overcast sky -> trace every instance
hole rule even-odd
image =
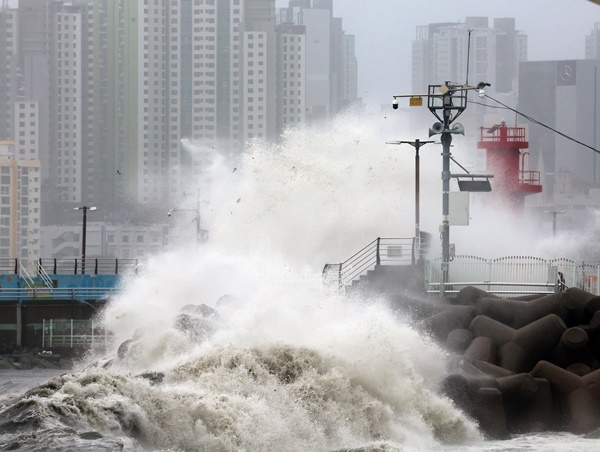
[[[411,44],[415,36],[417,26],[436,22],[457,21],[463,22],[467,16],[488,16],[492,25],[492,18],[511,17],[516,18],[516,27],[529,35],[529,60],[580,59],[585,57],[585,36],[591,32],[595,22],[600,22],[600,6],[586,0],[370,0],[334,0],[334,16],[342,18],[345,32],[356,35],[357,54],[359,73],[359,96],[372,105],[387,104],[393,94],[409,94],[411,87]],[[278,7],[287,6],[288,0],[276,0]]]
[[[387,103],[392,95],[410,93],[411,85],[411,45],[417,26],[446,21],[463,21],[468,16],[486,16],[491,19],[503,17],[515,17],[517,29],[525,32],[529,39],[529,60],[579,59],[585,57],[585,37],[593,28],[595,22],[600,22],[600,7],[588,0],[370,0],[334,0],[334,16],[342,18],[345,31],[356,36],[359,77],[359,96],[372,105]],[[275,0],[278,7],[287,6],[288,0]],[[17,4],[17,0],[10,0],[12,7]]]

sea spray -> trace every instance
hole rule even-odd
[[[398,321],[381,300],[345,297],[324,287],[320,271],[326,259],[346,256],[378,235],[397,235],[400,230],[412,231],[412,220],[400,206],[412,197],[412,167],[410,154],[405,156],[389,150],[366,122],[354,117],[344,117],[317,132],[309,127],[289,131],[280,145],[267,146],[256,143],[231,170],[227,158],[215,158],[210,168],[216,181],[205,220],[211,232],[210,242],[197,250],[188,248],[149,259],[143,270],[105,310],[104,323],[115,333],[116,345],[138,333],[132,352],[112,365],[122,373],[152,371],[166,373],[161,388],[173,383],[204,395],[196,410],[221,413],[227,427],[217,435],[200,420],[196,422],[226,444],[238,437],[247,449],[282,450],[330,449],[368,444],[381,439],[403,445],[430,447],[438,440],[459,441],[477,437],[476,427],[435,391],[444,373],[445,354],[413,328]],[[208,341],[197,344],[175,329],[173,320],[182,305],[204,303],[218,310],[217,329]],[[217,306],[224,295],[229,302]]]
[[[364,118],[342,117],[327,128],[290,130],[278,146],[255,145],[232,167],[228,159],[216,156],[208,170],[214,183],[202,226],[210,230],[210,241],[197,248],[193,240],[183,247],[147,259],[137,274],[125,279],[122,292],[111,300],[102,313],[102,321],[113,334],[114,346],[107,356],[72,375],[64,375],[22,399],[33,405],[32,424],[42,426],[37,438],[10,430],[15,415],[3,417],[4,441],[35,445],[57,432],[65,445],[95,440],[94,447],[120,442],[128,448],[159,449],[297,451],[386,446],[389,450],[432,450],[446,443],[454,444],[480,439],[475,425],[436,390],[445,370],[446,354],[409,324],[401,321],[376,297],[344,296],[323,286],[321,271],[325,261],[341,261],[378,236],[410,236],[413,229],[413,155],[387,147]],[[183,306],[203,303],[217,310],[213,331],[209,338],[199,341],[177,327],[176,318]],[[440,182],[437,164],[422,171],[423,180]],[[126,340],[132,341],[119,359],[117,348]],[[17,414],[22,405],[8,406],[6,413]]]
[[[320,269],[325,262],[341,262],[378,236],[411,237],[414,230],[414,158],[412,149],[403,151],[396,146],[385,145],[386,137],[378,135],[369,118],[347,115],[320,127],[300,127],[287,131],[279,145],[265,145],[257,142],[242,156],[239,163],[230,163],[226,170],[227,161],[222,159],[210,169],[222,177],[207,176],[219,185],[211,190],[210,208],[203,214],[213,243],[221,249],[247,253],[266,248],[284,256],[291,265],[302,263]],[[441,197],[429,197],[430,187],[439,187],[440,164],[427,165],[433,161],[439,163],[433,155],[423,156],[422,180],[423,199],[431,207],[422,213],[425,220],[431,217],[429,209],[439,218]]]

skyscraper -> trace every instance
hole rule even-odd
[[[0,140],[6,140],[12,137],[12,131],[15,99],[17,92],[16,87],[18,60],[18,22],[17,11],[13,9],[0,10],[0,44],[0,76]]]
[[[305,102],[306,84],[305,70],[306,66],[306,34],[304,26],[285,23],[278,27],[278,70],[277,97],[278,101],[277,110],[277,128],[280,132],[285,129],[305,122],[306,114]]]
[[[306,38],[305,76],[306,80],[306,121],[312,121],[332,116],[340,112],[343,108],[357,100],[356,82],[357,78],[356,69],[356,56],[352,53],[354,49],[353,35],[346,35],[343,29],[341,18],[333,18],[333,0],[313,0],[311,1],[290,1],[289,7],[280,9],[278,19],[280,23],[288,23],[304,26]]]
[[[576,138],[580,142],[596,148],[600,142],[600,95],[600,60],[562,60],[560,61],[542,61],[521,63],[519,84],[520,88],[518,110],[552,129],[545,128],[528,121],[531,161],[542,173],[545,196],[552,196],[558,174],[570,174],[574,187],[581,191],[600,183],[600,159],[595,152],[551,130],[555,129],[568,136]]]
[[[21,259],[24,265],[33,264],[39,258],[40,246],[40,220],[41,184],[40,165],[39,161],[17,159],[14,143],[7,141],[0,141],[0,257],[15,259]]]
[[[412,79],[412,88],[414,93],[426,93],[429,84],[440,84],[446,81],[461,83],[468,81],[475,84],[484,81],[491,84],[490,92],[509,93],[515,90],[518,77],[518,63],[527,59],[527,36],[515,28],[515,20],[511,18],[494,19],[493,28],[489,28],[488,17],[467,17],[465,22],[438,23],[417,27],[417,34],[412,47],[413,56]]]
[[[0,11],[0,140],[14,140],[17,156],[41,162],[44,223],[55,224],[65,221],[65,212],[81,203],[97,205],[107,219],[136,221],[130,216],[142,204],[148,212],[178,203],[186,186],[197,183],[213,153],[238,153],[250,140],[276,140],[284,128],[302,123],[308,118],[334,114],[356,98],[356,58],[354,54],[354,36],[343,33],[341,19],[332,18],[332,1],[290,1],[291,16],[278,27],[274,0],[20,0],[18,9]],[[31,124],[35,122],[35,138],[29,137]],[[194,147],[184,146],[185,139],[195,143]]]
[[[600,22],[594,23],[594,28],[586,38],[585,43],[585,59],[600,59]]]

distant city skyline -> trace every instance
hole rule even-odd
[[[517,27],[529,36],[529,61],[536,61],[566,59],[583,59],[585,55],[585,36],[590,33],[596,22],[600,22],[600,6],[588,0],[578,0],[555,2],[544,0],[531,0],[524,2],[517,0],[507,0],[503,2],[483,2],[475,0],[464,0],[451,4],[441,0],[432,0],[426,3],[416,0],[405,0],[401,5],[395,0],[378,0],[374,2],[355,2],[347,0],[334,0],[333,16],[342,17],[345,31],[356,36],[356,49],[359,69],[358,80],[359,95],[367,103],[376,106],[386,102],[393,93],[408,93],[411,88],[411,43],[415,40],[416,26],[439,22],[464,21],[467,16],[486,16],[490,18],[515,17]],[[276,7],[288,6],[290,0],[276,0]],[[17,6],[18,0],[8,0],[11,7]]]
[[[347,0],[333,0],[333,16],[342,17],[345,31],[356,36],[356,50],[359,70],[358,77],[359,96],[367,103],[376,107],[387,102],[393,94],[409,93],[411,89],[411,47],[418,26],[431,23],[463,21],[469,16],[487,16],[491,22],[493,18],[512,17],[516,19],[516,28],[528,34],[529,61],[572,59],[583,59],[585,55],[585,36],[591,32],[595,22],[600,22],[600,6],[586,0],[551,2],[547,0],[507,0],[503,2],[485,2],[470,0],[450,3],[440,0],[423,1],[407,0],[400,3],[396,0],[378,0],[374,2],[355,2]],[[276,0],[277,7],[287,6],[289,0]]]

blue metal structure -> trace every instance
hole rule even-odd
[[[138,273],[138,261],[133,259],[87,259],[84,266],[80,259],[39,259],[32,277],[16,258],[0,260],[0,302],[16,302],[20,304],[29,301],[51,301],[55,300],[66,301],[79,301],[83,302],[105,300],[118,291],[122,278],[124,274]],[[87,273],[82,273],[87,268]]]

